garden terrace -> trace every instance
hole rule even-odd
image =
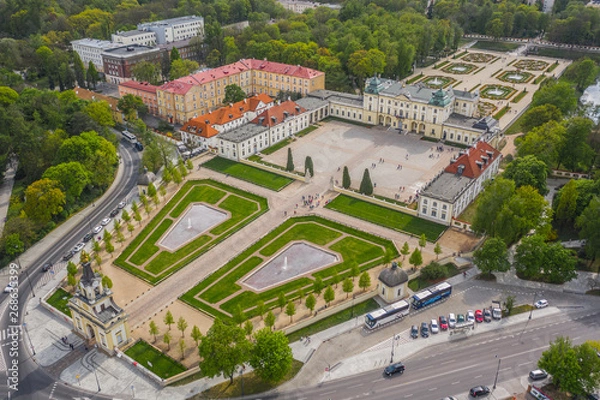
[[[448,73],[457,74],[468,74],[472,72],[477,68],[476,66],[472,64],[462,63],[453,63],[451,64],[446,66],[442,68],[443,71]]]

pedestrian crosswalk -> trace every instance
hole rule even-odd
[[[4,342],[6,340],[11,340],[15,337],[13,336],[15,333],[15,329],[13,329],[8,328],[0,331],[0,342]],[[23,327],[19,326],[18,331],[19,340],[22,340],[22,328]]]

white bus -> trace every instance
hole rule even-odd
[[[394,321],[398,321],[400,320],[409,313],[410,307],[409,303],[405,300],[402,300],[368,314],[365,317],[365,325],[367,329],[372,330]]]
[[[137,143],[138,141],[136,136],[130,132],[126,130],[125,130],[121,132],[124,139],[133,144]]]

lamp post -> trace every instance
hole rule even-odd
[[[36,297],[32,283],[27,268],[23,269],[22,264],[21,266],[20,260],[18,254],[16,256],[18,267],[19,265],[19,269],[22,269],[25,273],[27,277],[27,279],[29,283],[32,294],[32,297]],[[15,245],[14,247],[17,252],[19,251],[18,246]]]
[[[241,385],[241,397],[245,396],[244,395],[243,375],[244,369],[245,371],[245,366],[242,365],[242,366],[239,371],[240,375]]]
[[[394,354],[395,338],[395,334],[392,338],[392,344],[391,353],[390,364],[394,363],[393,362]]]
[[[527,327],[529,322],[532,318],[533,308],[534,310],[535,305],[535,301],[537,293],[538,292],[534,292],[532,307],[527,321],[520,335],[519,340],[520,342],[524,332]]]
[[[493,389],[494,390],[496,389],[499,373],[501,362],[501,357],[500,359],[499,357],[498,362],[497,370],[494,382]],[[498,355],[494,356],[497,358],[498,358]]]

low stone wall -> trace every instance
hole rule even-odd
[[[61,286],[58,286],[58,287],[53,290],[52,290],[39,300],[42,307],[46,309],[58,318],[62,319],[66,322],[71,325],[73,324],[72,319],[45,301]]]
[[[296,180],[303,182],[307,182],[307,179],[303,176],[299,175],[299,174],[286,171],[256,162],[250,161],[246,159],[239,159],[239,162],[248,165],[270,172],[290,178]]]
[[[161,378],[135,360],[128,356],[123,352],[119,349],[115,348],[115,352],[117,357],[125,361],[133,366],[143,374],[148,377],[153,381],[157,383],[163,387],[167,385],[167,381]],[[173,377],[169,379],[176,378]]]
[[[457,228],[463,230],[464,230],[470,233],[474,233],[473,229],[471,228],[471,224],[467,222],[463,221],[453,218],[452,220],[451,227]]]
[[[551,175],[555,177],[565,178],[576,179],[590,179],[590,178],[589,174],[583,173],[572,172],[560,170],[551,170]]]
[[[372,196],[368,196],[363,194],[334,185],[333,186],[333,190],[341,194],[371,203],[395,210],[413,216],[418,217],[418,211],[409,208],[405,206],[398,205],[398,204],[385,201]]]

